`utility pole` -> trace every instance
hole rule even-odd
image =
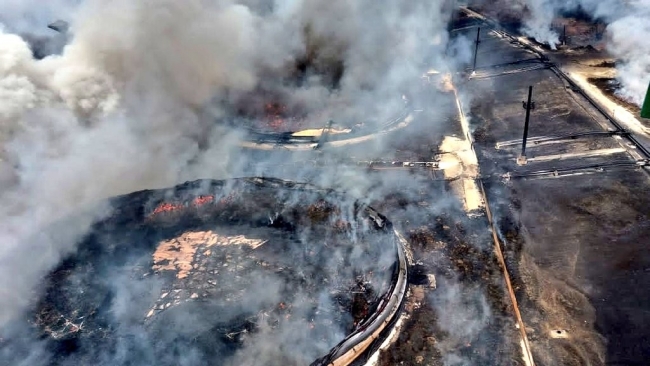
[[[529,86],[529,89],[527,102],[523,102],[523,108],[526,109],[525,121],[524,128],[523,139],[521,156],[517,159],[517,163],[520,165],[526,164],[526,146],[528,134],[529,123],[530,115],[530,111],[535,108],[535,104],[532,100],[532,92],[533,86]]]
[[[566,24],[565,26],[564,24],[563,29],[562,44],[565,45],[567,45],[566,32]]]
[[[317,145],[314,147],[314,151],[319,149],[327,142],[328,136],[331,131],[332,126],[334,122],[333,120],[330,120],[326,128],[325,126],[321,132],[320,140],[319,138]]]
[[[474,54],[473,67],[472,71],[474,72],[476,68],[477,58],[477,54],[480,41],[480,32],[481,28],[479,26],[477,29],[476,41],[475,42],[475,50]]]

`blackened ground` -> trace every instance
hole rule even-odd
[[[413,251],[415,262],[428,273],[435,275],[437,288],[433,291],[428,284],[422,285],[413,282],[412,295],[405,308],[409,316],[402,328],[395,344],[387,351],[383,353],[379,364],[383,366],[401,364],[445,365],[460,361],[473,365],[524,365],[517,348],[517,335],[510,303],[506,296],[500,268],[494,255],[491,238],[486,226],[485,218],[469,219],[463,211],[446,206],[444,214],[430,212],[422,206],[422,202],[435,202],[435,195],[447,196],[445,184],[431,183],[422,201],[404,203],[401,210],[388,202],[387,207],[396,224],[402,227]],[[415,221],[410,215],[413,211],[422,213],[422,217]]]
[[[482,13],[494,19],[497,19],[502,26],[508,30],[514,32],[519,31],[523,25],[523,21],[528,12],[528,10],[521,4],[523,6],[513,6],[513,0],[498,0],[494,1],[478,0],[472,0],[468,2],[468,6],[472,9]],[[459,12],[458,17],[462,19],[466,17],[466,14]]]
[[[529,143],[527,149],[528,165],[518,166],[515,161],[520,153],[521,144],[496,149],[495,143],[521,139],[525,112],[521,105],[529,85],[533,86],[533,98],[537,106],[531,113],[529,138],[605,130],[613,128],[581,95],[570,89],[551,70],[535,70],[468,82],[467,86],[478,93],[472,104],[471,117],[475,129],[476,145],[488,195],[503,245],[507,263],[537,365],[638,365],[647,363],[648,339],[647,293],[641,289],[650,283],[647,269],[650,262],[646,249],[646,238],[650,232],[647,193],[650,183],[645,170],[606,168],[608,163],[635,160],[635,153],[623,139],[607,136],[593,136],[542,144]],[[507,172],[524,175],[535,171],[584,166],[593,164],[605,166],[598,173],[577,170],[569,176],[504,180],[499,176]],[[498,48],[505,57],[525,59],[534,55],[494,34],[488,34],[480,47]],[[530,159],[552,157],[547,161]],[[564,159],[551,158],[563,153]],[[583,153],[596,153],[586,158]],[[598,154],[613,149],[612,153]]]
[[[595,176],[576,176],[553,180],[516,181],[508,194],[521,198],[521,208],[510,214],[518,215],[522,228],[508,243],[522,241],[525,248],[519,258],[520,297],[533,332],[530,339],[539,347],[535,350],[539,364],[554,364],[559,361],[563,364],[641,364],[648,352],[646,341],[648,317],[645,304],[650,300],[642,288],[650,279],[646,270],[650,263],[645,253],[645,239],[650,229],[647,207],[650,203],[644,193],[649,188],[647,172],[627,171],[602,173]],[[568,339],[552,338],[560,330]],[[536,192],[544,192],[543,198]]]
[[[345,186],[381,212],[385,211],[395,226],[414,247],[416,276],[411,277],[410,295],[404,307],[408,318],[399,333],[397,341],[379,356],[380,365],[431,365],[454,364],[459,359],[470,365],[501,365],[519,364],[521,360],[520,340],[501,273],[495,258],[486,216],[470,219],[462,207],[461,200],[441,171],[421,168],[393,168],[377,170],[353,166],[355,161],[381,160],[386,161],[434,161],[440,159],[440,145],[447,136],[463,136],[453,93],[443,93],[433,84],[422,87],[422,80],[413,80],[413,89],[419,111],[409,126],[397,132],[378,136],[367,142],[342,147],[296,153],[286,152],[280,147],[272,152],[249,151],[251,164],[243,169],[243,175],[254,173],[291,179],[318,182],[350,178]],[[436,289],[430,287],[428,275],[436,275],[439,279]]]
[[[115,212],[108,218],[96,224],[75,255],[67,259],[48,277],[43,296],[34,307],[32,319],[26,319],[45,342],[52,354],[51,365],[78,364],[137,365],[190,363],[194,365],[229,363],[238,350],[250,344],[254,347],[259,328],[280,334],[288,328],[300,336],[298,350],[278,336],[275,347],[281,351],[268,363],[305,364],[326,353],[361,322],[373,313],[396,275],[396,255],[395,238],[388,221],[372,210],[333,192],[274,180],[252,179],[246,180],[191,182],[172,189],[140,192],[114,199]],[[206,242],[217,237],[256,241],[261,247]],[[166,260],[152,259],[152,254],[171,241],[178,243],[162,252],[172,257]],[[173,256],[191,249],[184,241],[196,236],[194,253],[175,261]],[[0,349],[3,357],[21,340],[3,340]]]

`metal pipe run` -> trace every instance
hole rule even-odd
[[[624,137],[629,135],[631,133],[626,130],[615,130],[611,131],[594,131],[579,133],[572,133],[561,135],[544,136],[529,138],[527,141],[536,145],[548,142],[567,140],[574,140],[585,137],[605,137],[620,136]],[[498,142],[495,145],[496,149],[501,149],[507,147],[518,145],[521,140],[512,140],[508,141]]]
[[[606,163],[602,163],[574,166],[559,168],[552,168],[540,170],[519,172],[509,172],[502,176],[502,179],[509,180],[519,178],[529,178],[550,176],[555,177],[565,175],[569,175],[577,173],[586,173],[591,171],[596,172],[602,172],[607,169],[616,168],[629,168],[636,169],[650,166],[650,159],[640,159],[642,160],[630,161],[615,161]]]

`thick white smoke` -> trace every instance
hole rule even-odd
[[[617,67],[618,71],[618,77],[622,85],[621,95],[637,105],[641,105],[650,79],[650,44],[646,41],[650,35],[650,2],[646,0],[572,0],[568,1],[548,0],[525,0],[530,15],[524,20],[523,32],[540,42],[549,44],[553,49],[559,42],[559,34],[552,29],[552,21],[563,12],[580,9],[595,19],[599,19],[608,23],[607,32],[607,48],[615,57],[621,61]]]
[[[526,2],[526,4],[531,16],[524,20],[524,26],[521,30],[529,36],[540,42],[549,44],[554,50],[559,41],[559,36],[551,27],[552,22],[555,17],[556,13],[559,9],[555,9],[555,5],[562,6],[560,3],[556,4],[552,1],[530,0]]]
[[[443,356],[444,364],[450,366],[468,366],[477,364],[457,352],[462,345],[474,342],[476,337],[487,325],[492,315],[490,307],[481,289],[468,287],[466,288],[461,284],[450,283],[446,286],[442,286],[431,297],[432,306],[441,314],[453,314],[453,316],[439,316],[438,325],[449,337],[436,344]]]
[[[103,197],[148,187],[174,184],[181,180],[181,171],[197,150],[194,136],[202,132],[193,107],[209,97],[212,89],[228,87],[250,86],[253,81],[251,62],[251,17],[244,7],[233,4],[204,9],[199,2],[114,2],[88,2],[77,14],[72,26],[76,37],[61,56],[53,56],[40,61],[34,60],[26,43],[13,34],[0,34],[0,96],[3,185],[0,214],[2,243],[0,280],[2,291],[0,322],[13,318],[29,299],[28,295],[42,273],[56,263],[75,243],[73,234],[60,241],[36,236],[50,223]],[[90,220],[66,229],[81,234]]]
[[[41,1],[27,0],[3,0],[0,4],[0,23],[5,28],[13,32],[40,35],[44,35],[51,34],[49,29],[43,26],[49,24],[59,19],[68,19],[78,7],[82,0],[50,0],[45,2]]]
[[[635,3],[636,9],[633,14],[618,19],[610,24],[607,29],[609,34],[608,49],[620,62],[617,66],[618,77],[622,85],[621,95],[641,107],[650,81],[650,42],[647,41],[650,37],[650,1],[640,2]]]
[[[231,155],[237,137],[226,133],[205,116],[206,104],[215,99],[227,101],[267,83],[266,75],[280,76],[315,43],[317,52],[314,62],[327,65],[333,57],[345,65],[340,88],[334,91],[315,74],[303,86],[290,90],[296,96],[308,99],[351,98],[353,112],[361,114],[384,106],[383,99],[418,76],[424,63],[440,60],[448,39],[445,29],[449,14],[442,1],[389,2],[363,1],[246,1],[164,0],[62,1],[46,3],[17,1],[1,2],[0,74],[0,326],[23,312],[42,276],[69,253],[91,222],[106,211],[93,205],[101,198],[140,189],[167,186],[198,177],[223,178],[231,175],[230,165],[241,162]],[[27,43],[16,34],[47,34],[47,24],[59,18],[70,21],[73,38],[61,54],[35,61]],[[56,236],[45,234],[47,226],[84,208],[92,208],[88,214],[61,228]],[[219,103],[211,105],[209,118],[225,113]]]
[[[560,36],[556,31],[552,29],[552,24],[557,15],[563,12],[582,10],[596,19],[601,19],[606,21],[614,19],[618,17],[622,9],[622,5],[620,0],[605,0],[601,1],[589,0],[571,0],[567,1],[555,0],[524,0],[524,4],[528,10],[528,16],[524,19],[522,31],[531,37],[542,43],[547,43],[554,49],[560,41]]]

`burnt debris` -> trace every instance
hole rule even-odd
[[[225,181],[202,181],[190,182],[170,189],[142,191],[112,199],[114,210],[111,216],[96,224],[79,246],[79,250],[48,275],[44,292],[34,307],[29,322],[55,356],[53,364],[83,364],[109,362],[121,364],[176,364],[185,352],[196,356],[195,364],[210,363],[216,356],[224,362],[255,342],[269,342],[268,336],[291,329],[307,350],[301,355],[283,355],[285,360],[308,363],[327,353],[347,335],[357,333],[384,307],[398,277],[397,240],[388,220],[372,209],[335,192],[285,181],[253,178]]]

